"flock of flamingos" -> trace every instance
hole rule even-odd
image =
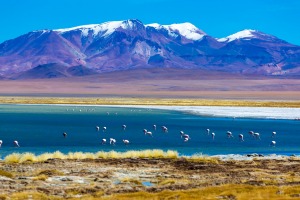
[[[189,135],[184,133],[184,131],[180,131],[180,136],[183,140],[183,142],[187,142],[191,139]],[[255,139],[260,140],[260,134],[256,132],[252,131],[248,131],[249,135]],[[147,130],[148,129],[143,129],[142,132],[147,136],[153,137],[153,136],[152,132]],[[212,137],[213,141],[215,137],[215,133],[210,131],[210,129],[206,129],[206,131],[207,135]],[[228,139],[230,139],[234,138],[233,134],[231,131],[227,131],[226,134]],[[115,145],[117,141],[116,140],[115,138],[110,138],[109,140],[109,144],[111,145]],[[244,142],[244,136],[243,134],[239,134],[238,137],[240,142]],[[168,128],[165,126],[161,126],[161,128],[162,132],[166,133],[168,132]],[[19,143],[16,139],[14,142],[13,140],[13,146],[16,147],[20,147]],[[126,145],[127,145],[131,142],[127,139],[123,139],[122,142]],[[107,139],[103,138],[101,141],[102,146],[108,142]],[[270,142],[270,146],[275,147],[276,143],[275,139]],[[122,126],[122,130],[125,131],[127,126],[124,123]],[[102,127],[102,131],[105,132],[107,131],[107,127],[103,126],[105,127]],[[101,131],[99,126],[95,126],[97,132]],[[276,134],[276,132],[274,131],[271,136],[273,137],[271,138],[275,138]],[[63,132],[63,137],[66,138],[67,138],[67,133],[65,132]],[[156,131],[157,127],[157,125],[153,125],[153,130]],[[4,141],[0,140],[0,147],[2,146],[3,142]],[[106,113],[109,115],[109,112]]]

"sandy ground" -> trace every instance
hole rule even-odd
[[[185,98],[220,99],[236,99],[259,100],[300,100],[300,79],[296,77],[283,78],[279,77],[245,76],[196,70],[156,69],[155,71],[147,70],[137,70],[109,73],[84,77],[58,79],[30,80],[0,80],[0,96],[7,96],[21,95],[28,96],[57,96],[114,97],[132,97]]]
[[[244,107],[236,106],[172,106],[150,105],[102,105],[100,106],[121,107],[138,108],[153,109],[174,110],[193,114],[203,116],[222,117],[245,118],[258,118],[279,119],[283,119],[300,120],[300,108],[294,107],[252,107],[242,106]]]
[[[74,197],[79,198],[87,195],[99,198],[104,197],[110,197],[115,200],[114,195],[122,193],[131,193],[141,191],[152,193],[168,190],[174,191],[206,188],[231,184],[235,184],[261,187],[272,186],[278,187],[278,191],[280,191],[280,187],[290,187],[294,189],[290,196],[300,197],[300,160],[297,158],[290,157],[283,159],[271,159],[233,160],[222,161],[218,160],[186,160],[185,158],[171,159],[107,159],[85,160],[69,160],[51,159],[41,163],[8,164],[0,161],[0,170],[10,173],[12,177],[0,176],[1,183],[0,188],[2,200],[8,197],[13,197],[21,192],[36,192],[45,194],[49,197],[68,198]],[[226,199],[238,199],[233,192],[231,198],[223,198]],[[278,192],[278,200],[282,196]]]

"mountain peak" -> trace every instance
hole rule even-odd
[[[249,40],[254,38],[263,40],[268,41],[280,40],[274,36],[267,34],[264,33],[257,30],[249,29],[245,29],[243,30],[228,36],[227,37],[218,39],[219,42],[230,42],[236,40],[242,39],[243,40]]]
[[[74,31],[78,30],[82,32],[82,36],[86,36],[91,32],[92,32],[94,37],[95,36],[102,32],[101,36],[105,37],[109,35],[119,28],[126,29],[135,29],[139,26],[143,26],[142,22],[136,19],[128,19],[130,20],[116,21],[112,21],[106,22],[99,24],[94,24],[78,26],[70,28],[56,29],[53,31],[63,34],[67,32]]]
[[[145,26],[148,27],[152,27],[156,29],[166,29],[168,32],[170,36],[172,36],[176,37],[178,35],[175,33],[178,33],[188,39],[193,40],[198,40],[202,39],[203,36],[207,34],[192,24],[188,22],[184,22],[186,23],[182,23],[167,25],[161,25],[157,23],[149,24]]]
[[[255,37],[255,33],[258,31],[250,29],[246,29],[244,30],[243,30],[228,36],[227,37],[218,39],[219,42],[229,42],[239,39],[248,39],[253,38]]]

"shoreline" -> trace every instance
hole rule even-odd
[[[291,158],[296,159],[300,159],[300,155],[294,154],[290,155],[284,154],[260,154],[256,153],[242,154],[220,154],[212,155],[197,153],[191,155],[181,154],[175,150],[149,149],[142,150],[137,150],[117,151],[113,150],[107,151],[90,152],[74,151],[70,151],[66,153],[62,153],[61,151],[57,151],[40,153],[36,154],[31,152],[24,152],[20,153],[14,152],[5,156],[2,160],[0,157],[0,162],[14,163],[33,162],[33,163],[40,162],[44,162],[50,159],[58,159],[67,160],[72,159],[78,160],[91,159],[91,160],[102,159],[158,159],[156,158],[163,159],[216,159],[222,161],[234,160],[237,161],[262,160],[268,159],[285,160]]]
[[[218,99],[188,98],[150,98],[128,97],[68,97],[37,97],[29,96],[25,97],[13,96],[0,96],[0,104],[54,104],[91,105],[126,105],[161,106],[215,106],[238,107],[279,107],[296,108],[300,108],[300,101],[296,100],[288,101],[290,100],[250,100],[222,99]]]
[[[72,107],[70,106],[92,107],[90,106],[99,107],[105,107],[128,108],[155,109],[185,112],[193,115],[197,115],[207,117],[224,117],[236,119],[237,118],[243,118],[266,119],[275,119],[296,120],[300,120],[300,108],[282,107],[259,107],[237,106],[177,106],[167,105],[169,106],[161,105],[115,105],[109,104],[105,105],[91,104],[46,104],[40,103],[36,104],[26,103],[19,103],[17,104],[1,104],[4,105],[20,105],[24,106],[28,105],[55,106],[65,106]]]

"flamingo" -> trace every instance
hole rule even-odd
[[[63,132],[63,137],[66,138],[67,137],[67,133],[65,132]]]
[[[275,137],[277,133],[275,131],[273,132],[272,133],[272,137]]]
[[[1,139],[0,142],[0,148],[2,145],[3,141]]]
[[[184,137],[184,142],[188,142],[189,138],[190,137]]]
[[[126,146],[127,145],[129,144],[129,140],[124,140],[123,138],[123,142]]]
[[[243,134],[239,134],[239,138],[242,143],[244,141],[244,137]]]
[[[271,146],[275,147],[276,143],[276,141],[271,141],[270,146]]]
[[[152,137],[153,137],[152,132],[148,131],[144,133],[146,134],[144,135],[148,135]]]
[[[96,131],[99,131],[100,129],[100,127],[98,126],[96,126]]]
[[[115,145],[116,141],[116,139],[112,138],[110,138],[110,145]]]
[[[210,129],[206,129],[207,133],[208,136],[210,132]]]
[[[182,139],[183,137],[185,141],[187,138],[187,140],[191,139],[188,134],[186,134],[182,131],[180,131],[181,137]]]
[[[14,140],[16,141],[13,141],[15,147],[20,147],[18,141]]]
[[[153,125],[153,128],[156,132],[156,125]]]
[[[168,132],[168,128],[166,126],[162,126],[162,130],[165,134],[166,133]]]
[[[260,134],[259,133],[255,133],[252,135],[256,138],[254,139],[259,139],[260,141]]]
[[[213,141],[215,137],[215,133],[213,131],[211,134],[212,136]]]
[[[233,138],[233,136],[232,132],[228,131],[227,130],[227,134],[226,132],[228,138]]]
[[[106,139],[104,137],[102,140],[102,144],[101,142],[102,145],[106,144]]]
[[[126,125],[122,125],[123,131],[125,131],[126,127]]]
[[[248,132],[250,136],[254,137],[254,131],[250,131]]]

